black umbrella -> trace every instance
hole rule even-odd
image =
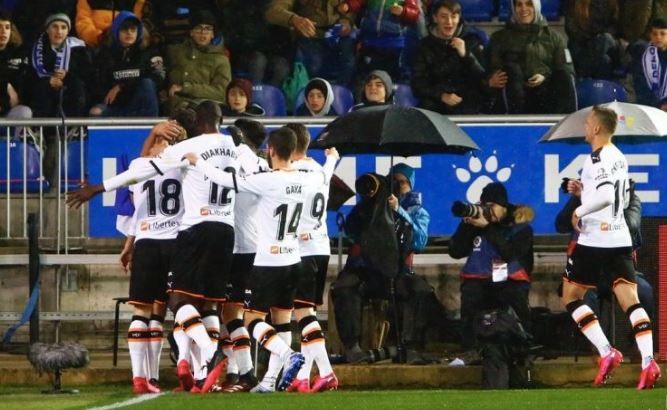
[[[406,156],[431,153],[464,153],[480,147],[459,127],[445,116],[428,110],[390,105],[383,105],[358,110],[339,117],[328,125],[310,147],[322,149],[335,146],[341,154],[368,153],[384,153],[392,155]]]
[[[335,175],[333,175],[330,182],[329,194],[329,198],[327,204],[327,211],[338,211],[341,206],[349,199],[355,195],[355,193],[342,179]]]

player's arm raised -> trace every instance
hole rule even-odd
[[[328,186],[328,184],[334,173],[335,167],[340,156],[336,148],[333,147],[325,150],[326,160],[323,166],[323,171],[325,175],[325,182]]]

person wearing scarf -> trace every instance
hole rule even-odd
[[[643,53],[638,56],[633,63],[633,80],[638,104],[652,106],[667,111],[667,18],[659,17],[652,20],[650,24],[650,40]]]
[[[480,63],[483,59],[484,46],[478,35],[464,23],[461,14],[461,6],[458,0],[444,0],[435,4],[431,15],[432,23],[429,35],[421,41],[414,67],[411,85],[414,95],[419,101],[419,107],[449,115],[478,114],[482,112],[483,98],[483,89],[486,82],[486,72]]]
[[[46,30],[38,39],[33,46],[30,59],[33,70],[33,92],[31,105],[36,117],[53,117],[59,115],[59,106],[62,97],[62,105],[66,116],[86,116],[88,99],[86,88],[86,84],[90,84],[92,63],[84,42],[78,38],[68,36],[71,28],[70,18],[65,13],[56,13],[47,17],[45,24]]]
[[[492,35],[489,46],[489,86],[498,89],[504,101],[504,106],[499,111],[514,114],[570,113],[577,109],[572,62],[563,37],[549,26],[540,12],[541,8],[540,0],[512,0],[512,15],[505,27]]]
[[[315,117],[336,116],[338,115],[332,105],[334,101],[333,91],[330,83],[322,78],[313,78],[307,84],[304,91],[304,103],[299,106],[294,114],[297,116],[310,116]]]

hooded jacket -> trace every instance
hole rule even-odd
[[[394,100],[394,93],[393,82],[391,78],[387,72],[382,70],[373,70],[365,77],[364,84],[365,84],[369,81],[371,77],[376,77],[380,79],[384,85],[386,94],[384,103],[371,102],[367,100],[366,96],[364,91],[362,90],[361,98],[361,102],[353,106],[349,111],[355,111],[362,108],[373,106],[384,105],[388,105],[393,104]]]
[[[167,61],[169,69],[168,77],[170,83],[182,85],[183,90],[176,95],[177,99],[193,102],[197,102],[201,100],[210,100],[225,103],[225,90],[231,79],[231,69],[229,61],[225,55],[223,47],[219,45],[210,45],[202,48],[195,45],[193,41],[188,38],[183,43],[169,47]]]
[[[533,230],[530,224],[534,217],[534,213],[532,209],[526,206],[513,206],[509,205],[508,214],[504,221],[489,224],[484,229],[462,222],[450,239],[448,252],[450,256],[456,259],[468,257],[460,273],[461,278],[465,280],[492,280],[494,264],[507,264],[508,279],[513,280],[530,282],[530,274],[533,269]]]
[[[308,116],[317,117],[334,116],[338,115],[332,106],[334,99],[333,90],[330,83],[324,79],[320,78],[312,78],[306,86],[305,90],[308,91],[312,88],[308,86],[312,83],[310,82],[317,81],[323,84],[326,88],[325,97],[325,101],[323,107],[321,111],[317,113],[311,111],[306,102],[305,102],[298,107],[295,113],[296,116]],[[307,95],[304,95],[304,101],[307,97]]]
[[[355,13],[363,12],[360,24],[361,36],[364,44],[373,46],[392,45],[390,42],[384,43],[381,41],[390,38],[402,38],[408,25],[416,23],[421,11],[416,0],[406,0],[402,2],[403,11],[400,16],[393,15],[390,11],[391,6],[397,2],[390,0],[347,0],[346,2],[349,7],[350,12]],[[393,44],[396,46],[403,46],[404,41],[399,41]]]
[[[111,44],[103,46],[96,59],[98,74],[96,85],[96,100],[102,100],[108,91],[115,85],[119,85],[121,89],[114,104],[122,105],[130,100],[137,82],[142,79],[149,78],[155,82],[156,88],[160,89],[165,79],[165,71],[162,56],[154,49],[143,49],[142,45],[144,32],[141,22],[132,12],[123,11],[115,18],[111,28]],[[127,20],[134,20],[138,25],[137,38],[134,44],[126,48],[121,45],[119,40],[120,28]]]
[[[352,24],[356,21],[356,17],[355,13],[350,12],[342,14],[338,12],[337,7],[343,1],[339,0],[272,0],[265,12],[265,17],[268,23],[290,28],[290,19],[295,15],[307,18],[314,22],[316,29],[315,38],[322,39],[326,31],[342,19],[348,20]]]
[[[567,51],[565,40],[559,33],[549,27],[546,21],[540,12],[541,4],[539,0],[533,0],[535,11],[535,18],[532,24],[519,24],[513,1],[512,4],[512,16],[504,28],[494,33],[491,37],[489,48],[489,56],[488,71],[493,72],[497,70],[502,70],[505,64],[519,64],[527,79],[535,74],[541,74],[548,78],[556,70],[562,69],[574,75],[574,70]]]
[[[75,26],[78,37],[82,39],[90,47],[96,47],[100,45],[100,37],[105,31],[111,27],[115,14],[122,10],[131,11],[140,19],[142,18],[145,0],[78,0],[76,14]]]
[[[456,50],[450,46],[450,41],[436,36],[433,29],[427,38],[422,39],[414,65],[411,87],[416,98],[423,104],[431,107],[439,105],[442,93],[454,93],[464,98],[474,94],[480,94],[486,78],[486,72],[477,57],[483,53],[483,46],[478,36],[468,28],[466,24],[461,23],[454,36],[462,39],[465,43],[466,53],[465,57],[460,57]]]

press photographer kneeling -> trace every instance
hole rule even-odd
[[[467,352],[454,363],[459,365],[474,364],[480,360],[479,352],[480,344],[477,335],[485,331],[484,326],[489,326],[489,317],[482,317],[483,312],[493,309],[507,311],[509,307],[514,311],[525,331],[530,332],[530,310],[528,298],[530,286],[530,277],[533,267],[533,230],[530,224],[535,214],[530,207],[509,204],[506,188],[499,181],[487,185],[483,190],[478,204],[466,204],[458,201],[451,207],[454,215],[463,219],[450,240],[449,253],[453,258],[468,258],[460,273],[461,281],[461,296],[462,348]]]

